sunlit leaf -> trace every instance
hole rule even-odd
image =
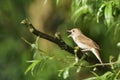
[[[32,49],[37,49],[37,48],[36,44],[31,44]]]
[[[107,72],[103,75],[100,77],[100,79],[105,80],[113,80],[114,76],[115,75],[111,72],[109,71]]]
[[[69,77],[69,69],[67,68],[63,73],[63,78],[65,79]]]
[[[74,0],[77,7],[79,7],[81,2],[81,0]]]
[[[58,5],[59,4],[59,0],[56,0],[56,4]]]
[[[67,78],[69,77],[69,69],[71,68],[68,67],[66,68],[65,68],[61,70],[59,70],[59,72],[58,76],[61,77],[61,74],[65,80]]]
[[[86,4],[88,0],[80,0],[82,1],[82,5],[85,5]]]
[[[120,79],[120,68],[115,75],[114,80]]]
[[[109,62],[113,62],[112,61],[114,57],[112,56],[109,57]]]
[[[89,6],[85,5],[81,7],[80,7],[74,12],[72,16],[72,20],[74,20],[74,23],[77,21],[80,16],[80,15],[84,14],[88,12],[88,7]]]
[[[65,68],[61,70],[59,70],[59,72],[58,76],[60,77],[62,74],[64,79],[65,79],[69,77],[69,70],[74,67],[75,67],[76,63],[77,65],[79,60],[78,58],[79,57],[75,56],[75,61]],[[81,69],[82,68],[81,63],[80,63],[77,68],[76,72],[79,72]],[[84,56],[81,57],[83,58],[79,59],[81,60],[82,63],[82,60],[81,59],[83,59]]]
[[[97,21],[99,24],[99,20],[100,14],[101,14],[103,10],[102,10],[105,6],[104,2],[100,7],[98,12],[97,13]]]
[[[59,70],[58,76],[61,77],[61,76],[63,72],[63,70]]]
[[[117,60],[117,62],[119,62],[120,64],[120,53]]]
[[[83,66],[79,66],[76,71],[76,72],[80,72],[80,71],[82,67]]]
[[[96,77],[91,77],[89,78],[83,80],[96,80]]]
[[[109,57],[109,62],[111,63],[114,57],[112,56]],[[115,70],[114,69],[114,67],[112,63],[111,65],[111,69]]]
[[[92,77],[84,80],[93,80],[91,79],[95,80],[93,79],[98,80],[113,80],[114,76],[114,73],[113,73],[109,71],[104,74],[100,76],[98,76],[95,72],[91,72],[95,75],[96,75],[96,77]]]
[[[38,43],[39,37],[36,37],[36,39],[35,43],[31,44],[32,49],[36,49],[37,50],[39,46]]]
[[[120,47],[120,42],[119,43],[118,41],[117,46]]]
[[[47,2],[47,0],[44,0],[44,4],[43,2],[44,6]]]
[[[104,13],[105,17],[105,20],[108,27],[110,26],[113,20],[112,11],[112,7],[111,3],[107,3],[109,4],[106,4]]]
[[[29,66],[25,72],[26,75],[31,69],[31,71],[32,75],[33,73],[33,71],[35,67],[40,61],[41,60],[31,60],[33,61],[29,61],[27,62],[32,62],[30,66],[29,64]]]

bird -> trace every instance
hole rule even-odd
[[[77,28],[73,28],[73,29],[66,31],[70,33],[71,34],[67,37],[71,37],[75,43],[76,43],[78,47],[82,49],[81,51],[90,51],[94,54],[101,64],[103,64],[103,63],[100,57],[98,49],[99,51],[100,49],[100,48],[98,44],[97,44],[91,39],[84,35],[81,31],[82,30],[80,30]]]

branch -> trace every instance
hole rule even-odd
[[[29,28],[30,32],[37,36],[39,36],[39,37],[47,40],[52,42],[56,44],[62,49],[70,53],[71,54],[75,55],[76,54],[77,54],[77,56],[80,60],[84,54],[83,54],[79,48],[76,53],[75,50],[74,52],[75,49],[66,44],[61,38],[60,35],[58,39],[58,37],[53,37],[47,34],[41,32],[36,29],[35,28],[30,22],[28,19],[24,19],[26,20],[23,20],[22,19],[21,24],[23,24],[27,27]],[[84,59],[88,62],[92,63],[96,63],[96,60],[91,58],[91,57],[86,56]],[[98,65],[96,65],[94,66],[98,66]],[[99,67],[100,66],[102,65],[99,65]]]
[[[64,42],[61,38],[53,37],[47,34],[41,32],[36,29],[35,28],[30,22],[30,21],[27,20],[29,19],[24,19],[26,20],[22,20],[21,23],[22,24],[26,25],[26,27],[29,27],[30,32],[37,36],[39,36],[39,37],[47,40],[52,42],[56,44],[62,49],[72,54],[75,54],[74,50],[75,49],[71,47]],[[83,54],[80,50],[78,50],[77,55],[80,59],[81,58]]]
[[[107,66],[115,64],[118,64],[118,62],[113,62],[109,63],[105,63],[101,64],[96,64],[89,66],[85,66],[91,68],[93,67],[102,66]]]
[[[56,44],[62,49],[70,53],[71,54],[75,55],[77,52],[77,56],[79,59],[82,58],[83,54],[80,49],[75,53],[74,50],[74,48],[73,48],[68,45],[62,40],[60,36],[59,35],[59,39],[58,37],[53,37],[47,34],[41,32],[36,29],[35,28],[30,22],[30,20],[29,22],[26,18],[25,20],[23,20],[22,19],[21,24],[23,24],[27,27],[29,28],[30,32],[37,36],[39,36],[39,37],[47,40],[52,42]],[[87,56],[83,59],[86,60],[88,62],[92,63],[96,63],[96,60],[90,57]],[[96,65],[88,66],[89,67],[95,67],[104,66],[101,64],[94,64]],[[108,70],[108,67],[100,67],[100,70],[104,71]],[[110,65],[111,63],[110,64],[108,63],[103,64],[106,65]]]

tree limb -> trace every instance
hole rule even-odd
[[[83,51],[82,53],[80,49],[77,50],[77,52],[74,51],[75,49],[66,44],[60,37],[59,35],[59,38],[50,36],[51,35],[46,34],[41,32],[36,29],[35,28],[30,22],[28,19],[24,19],[26,20],[22,20],[21,23],[22,24],[26,25],[26,27],[28,27],[31,33],[32,33],[37,36],[39,36],[39,37],[47,40],[52,42],[56,44],[62,49],[70,53],[71,54],[75,55],[75,53],[77,53],[77,57],[80,59],[83,55]],[[96,63],[96,60],[95,60],[90,57],[86,56],[84,59],[88,62],[92,63]]]
[[[71,54],[75,55],[75,51],[74,51],[74,48],[71,47],[65,43],[61,38],[53,37],[47,34],[43,33],[39,31],[37,29],[35,29],[35,27],[30,23],[30,21],[28,21],[28,19],[26,19],[21,21],[21,24],[23,24],[26,25],[26,27],[29,27],[30,32],[33,33],[34,35],[39,36],[40,38],[42,38],[52,42],[56,44],[62,49],[68,52]],[[90,63],[96,63],[96,60],[90,57],[87,56],[84,58],[87,62],[90,62]],[[108,67],[101,67],[99,68],[99,66],[103,66],[104,65],[98,64],[97,65],[96,64],[92,66],[91,67],[95,67],[96,66],[97,67],[98,66],[99,69],[103,71],[105,71],[108,70]],[[80,48],[76,53],[77,53],[77,56],[79,59],[81,59],[83,55],[83,53],[81,52]],[[108,65],[108,64],[105,64],[105,65]],[[90,67],[90,66],[89,67]]]
[[[39,37],[47,40],[52,42],[56,44],[62,49],[72,54],[75,54],[74,50],[75,49],[71,47],[64,42],[61,38],[53,37],[47,34],[41,32],[36,29],[35,28],[30,22],[28,19],[24,19],[26,20],[22,20],[21,23],[22,24],[26,25],[26,27],[29,27],[30,32],[37,36],[39,36]],[[81,58],[83,54],[79,49],[77,52],[78,59],[79,58]]]

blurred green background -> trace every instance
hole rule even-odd
[[[19,1],[13,0],[0,0],[0,80],[25,80],[25,76],[24,73],[26,69],[28,64],[26,64],[26,60],[30,59],[32,55],[30,52],[29,48],[21,39],[21,38],[23,35],[29,38],[30,36],[25,28],[20,25],[21,20],[25,18],[26,16],[26,9],[27,3],[28,5],[30,1],[18,0]]]
[[[24,42],[21,38],[22,37],[23,37],[31,43],[35,43],[35,36],[30,33],[26,27],[20,24],[21,21],[26,18],[29,18],[33,25],[39,30],[50,35],[54,36],[55,32],[60,32],[61,35],[63,40],[69,45],[73,47],[76,44],[69,38],[67,38],[67,35],[66,30],[69,29],[76,27],[80,28],[83,33],[95,41],[99,44],[101,49],[100,51],[103,62],[109,62],[109,58],[111,55],[115,57],[114,58],[116,61],[120,51],[120,43],[117,47],[117,45],[120,41],[120,2],[119,0],[115,0],[113,4],[113,0],[107,1],[109,0],[100,0],[102,1],[96,0],[0,0],[0,80],[63,80],[63,78],[62,77],[58,77],[58,70],[59,70],[70,64],[74,59],[67,58],[66,56],[70,56],[70,57],[74,56],[62,50],[56,45],[46,40],[42,39],[39,40],[39,43],[40,49],[48,53],[47,55],[51,56],[55,56],[55,58],[59,59],[58,61],[52,60],[47,62],[42,71],[40,68],[42,68],[38,66],[34,73],[36,73],[35,75],[31,75],[30,71],[29,73],[28,71],[27,75],[24,74],[29,65],[26,61],[35,59],[39,58],[39,54],[38,52],[35,56],[35,51],[31,49],[31,46]],[[80,80],[89,76],[91,76],[88,71],[83,69],[80,73],[75,73],[74,69],[71,71],[69,80]],[[98,14],[100,7],[103,11]],[[95,57],[96,56],[91,56],[96,60],[96,64],[98,62]],[[99,17],[99,23],[97,23],[97,17]],[[100,6],[105,3],[103,2],[106,2],[104,7]],[[63,62],[68,60],[67,64]],[[106,19],[105,16],[109,18],[110,16],[110,19]],[[111,6],[108,5],[110,2]]]

